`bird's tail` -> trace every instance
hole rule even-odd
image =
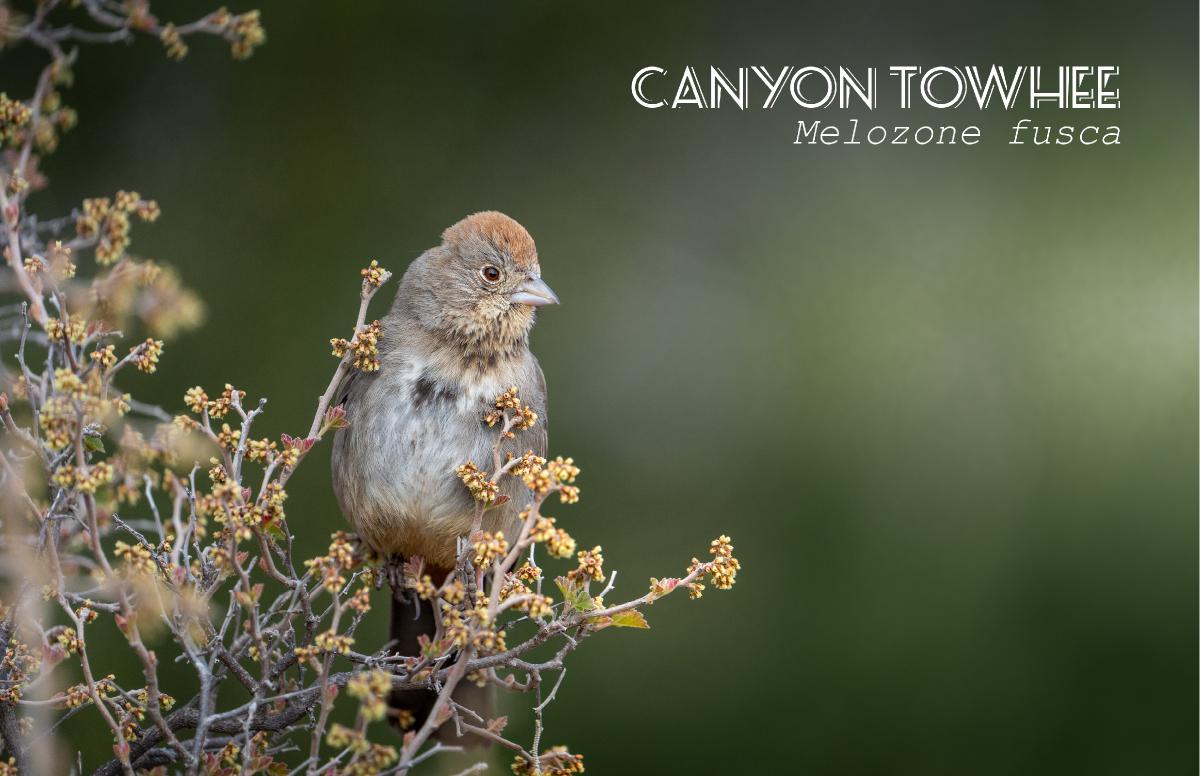
[[[392,650],[403,656],[417,656],[421,654],[420,636],[435,638],[436,626],[432,605],[407,591],[393,589],[390,636],[393,643]],[[393,690],[389,698],[390,719],[403,730],[417,730],[424,724],[434,706],[437,696],[434,691],[426,689],[399,690]],[[479,687],[464,679],[453,692],[454,701],[479,716],[477,720],[468,714],[463,715],[464,721],[482,728],[494,716],[495,696],[494,686]],[[439,727],[434,736],[443,743],[479,749],[488,745],[486,740],[474,735],[459,736],[453,721],[448,721]]]

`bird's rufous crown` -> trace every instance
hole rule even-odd
[[[467,247],[480,240],[486,241],[500,251],[507,254],[519,268],[526,270],[535,269],[538,265],[537,253],[534,241],[525,228],[509,216],[496,211],[484,211],[469,216],[443,231],[443,241],[446,246],[457,249]]]

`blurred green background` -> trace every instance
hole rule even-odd
[[[156,43],[83,50],[69,102],[81,120],[45,168],[54,185],[31,203],[40,213],[63,213],[82,198],[132,187],[161,201],[164,218],[134,232],[133,252],[175,264],[209,304],[207,326],[168,344],[159,375],[136,386],[176,410],[186,386],[232,383],[270,399],[265,430],[301,433],[333,366],[326,340],[349,333],[360,267],[373,257],[399,271],[460,216],[485,208],[509,212],[535,235],[545,276],[564,302],[541,315],[533,340],[551,388],[551,448],[583,464],[583,503],[557,514],[582,544],[602,542],[621,597],[642,593],[647,577],[676,574],[719,533],[731,533],[745,568],[734,591],[663,601],[648,611],[652,631],[600,633],[579,653],[548,716],[547,744],[569,742],[595,773],[1028,774],[1194,773],[1197,753],[1197,23],[1195,3],[813,4],[324,3],[260,2],[269,41],[249,62],[231,62],[221,42],[197,39],[184,63],[167,62]],[[904,64],[1120,64],[1120,111],[829,113],[825,118],[983,125],[984,141],[974,148],[793,147],[797,110],[645,111],[631,101],[628,80],[640,66]],[[315,552],[343,522],[330,491],[326,445],[292,483],[289,515],[304,548]],[[1005,128],[1026,115],[1046,124],[1119,123],[1120,147],[1008,147]],[[155,6],[160,15],[183,21],[211,6],[183,1]],[[379,608],[359,644],[382,642],[386,626]],[[512,704],[513,731],[531,730],[523,705]]]

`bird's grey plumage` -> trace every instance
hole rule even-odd
[[[420,555],[433,567],[447,569],[454,567],[456,538],[468,534],[474,515],[474,502],[454,471],[467,460],[489,469],[498,432],[481,421],[483,414],[503,391],[516,386],[523,401],[538,413],[540,422],[517,439],[522,448],[543,456],[546,451],[544,378],[534,355],[524,346],[493,366],[480,370],[458,368],[454,352],[433,345],[429,334],[419,329],[407,307],[403,285],[392,312],[383,321],[379,372],[356,375],[346,390],[344,402],[350,426],[334,440],[333,479],[343,513],[370,547],[385,557]],[[511,500],[485,514],[485,530],[504,530],[511,538],[517,513],[528,505],[530,495],[512,478],[506,478],[502,487]]]
[[[468,532],[475,508],[469,494],[454,473],[467,460],[489,469],[497,432],[482,422],[482,415],[503,391],[516,386],[523,401],[539,413],[539,423],[515,440],[525,449],[544,456],[546,445],[546,396],[543,374],[527,343],[534,316],[532,306],[507,302],[509,291],[541,273],[531,244],[512,239],[509,232],[523,228],[500,214],[479,214],[489,217],[482,228],[424,253],[404,273],[391,311],[381,320],[380,367],[376,373],[355,373],[342,395],[350,426],[336,435],[333,452],[333,484],[344,514],[366,542],[382,555],[422,555],[430,565],[446,569],[454,566],[455,538]],[[529,495],[507,478],[508,503],[487,512],[487,529],[511,529],[518,512],[528,504]],[[483,289],[478,266],[488,261],[504,269],[511,280],[494,294]]]
[[[473,215],[446,230],[442,244],[420,255],[404,273],[391,311],[382,319],[378,372],[354,372],[340,392],[350,426],[337,432],[332,451],[333,485],[343,513],[362,539],[385,559],[421,555],[435,577],[455,567],[457,539],[470,533],[476,505],[455,472],[467,460],[490,472],[498,429],[488,427],[481,417],[499,395],[513,386],[540,419],[506,446],[516,456],[528,450],[546,455],[546,392],[543,374],[527,343],[536,305],[558,301],[541,280],[535,245],[524,228],[503,214],[488,212]],[[501,492],[510,499],[485,513],[484,529],[515,536],[518,513],[530,503],[530,493],[511,477],[504,479]],[[393,612],[393,638],[402,644],[416,644],[414,629],[431,629],[431,618],[418,619],[399,602]],[[427,697],[410,694],[392,700],[416,714],[427,713]],[[493,269],[500,277],[488,279]]]

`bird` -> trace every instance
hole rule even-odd
[[[443,231],[441,244],[422,253],[405,270],[390,311],[380,321],[378,369],[371,372],[352,371],[337,395],[349,425],[337,432],[332,448],[332,484],[343,515],[367,547],[392,564],[417,555],[424,559],[425,571],[437,585],[456,567],[458,540],[471,532],[476,503],[455,472],[465,462],[490,463],[498,432],[482,420],[499,395],[513,387],[540,421],[521,436],[522,451],[545,457],[547,444],[546,384],[543,372],[528,343],[538,308],[560,302],[542,277],[534,239],[514,218],[492,210],[468,216]],[[390,638],[398,655],[418,656],[421,635],[433,636],[436,625],[431,606],[393,584]],[[512,477],[502,480],[500,505],[485,512],[482,529],[515,536],[519,514],[532,500],[530,492]],[[430,713],[437,695],[431,690],[396,690],[389,699],[394,719],[409,715],[418,727]],[[488,720],[494,704],[493,690],[463,682],[454,699]],[[477,736],[460,739],[444,724],[437,735],[463,746],[485,746]]]

